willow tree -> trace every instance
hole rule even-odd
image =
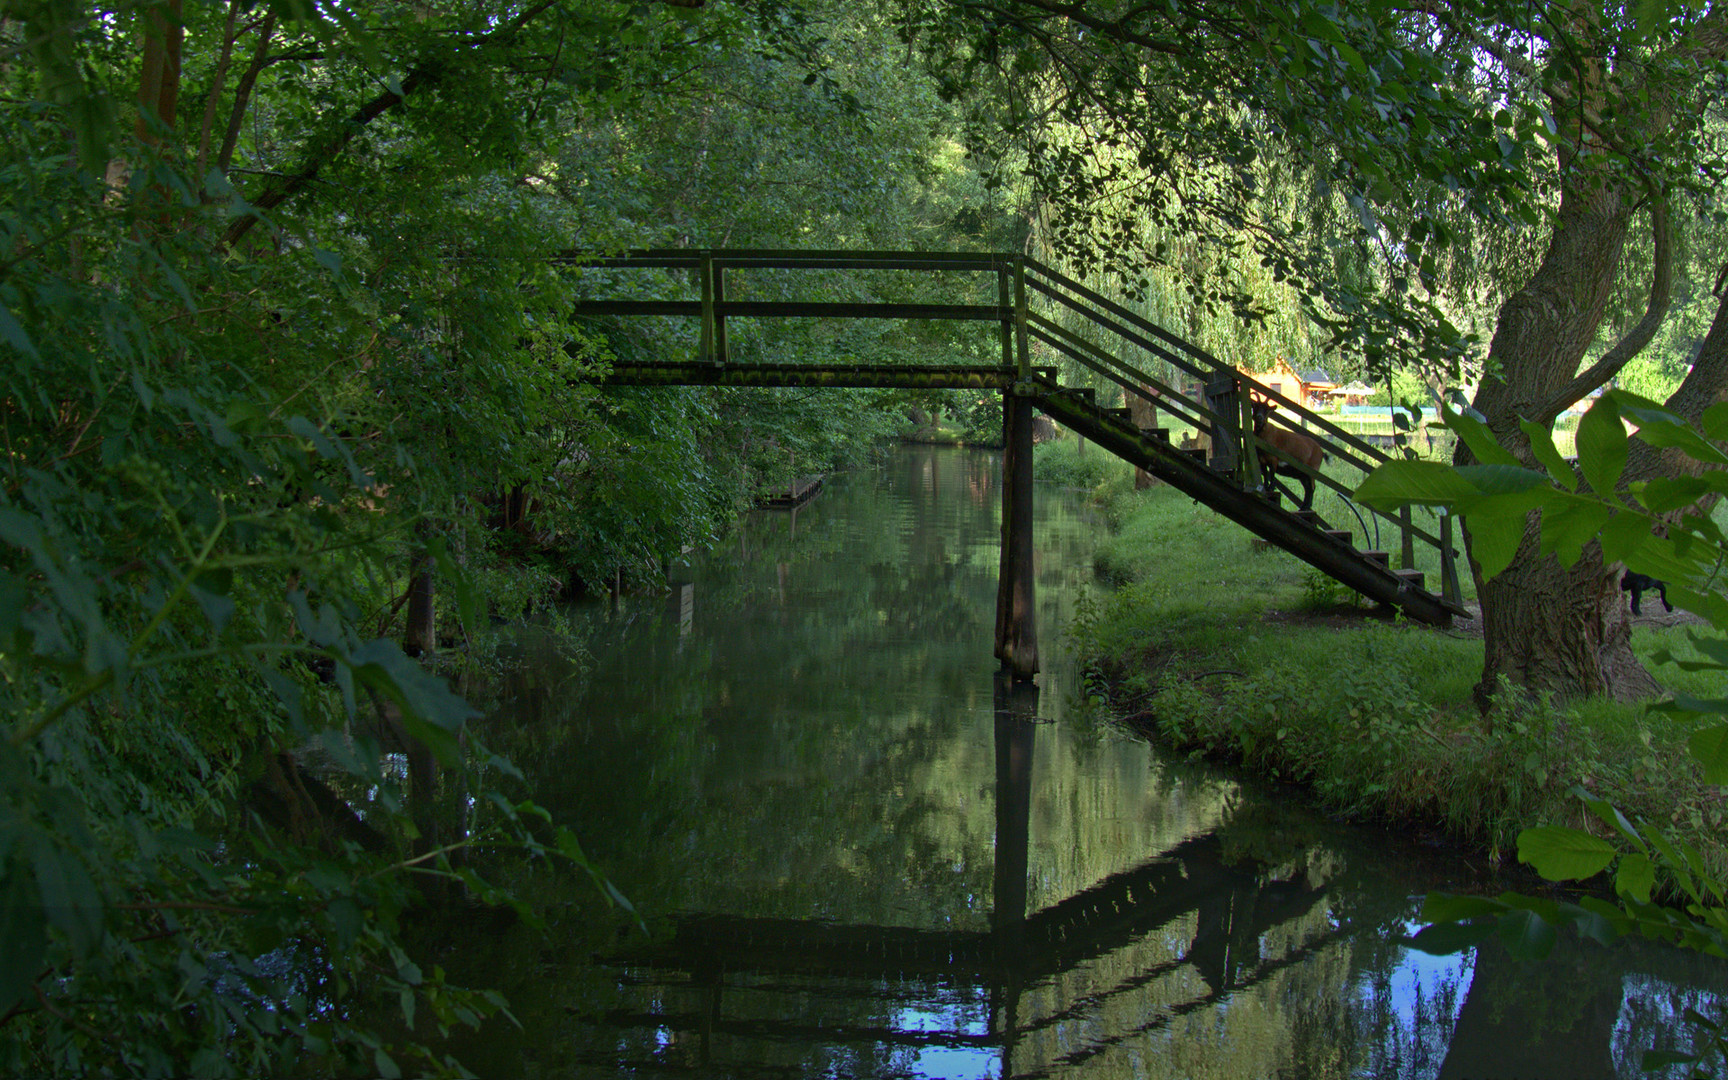
[[[1721,160],[1700,138],[1703,117],[1721,103],[1723,58],[1728,55],[1728,9],[1645,3],[1632,13],[1575,1],[1547,6],[1518,51],[1469,30],[1463,35],[1493,58],[1507,90],[1540,102],[1555,119],[1547,163],[1557,195],[1540,266],[1501,305],[1488,355],[1488,370],[1473,403],[1502,443],[1527,464],[1534,462],[1525,425],[1547,428],[1566,409],[1611,379],[1654,338],[1670,308],[1674,267],[1671,212],[1688,187],[1720,173]],[[1471,533],[1472,545],[1518,543],[1511,567],[1490,581],[1478,581],[1486,646],[1485,671],[1477,693],[1484,701],[1502,682],[1566,696],[1605,694],[1632,699],[1658,690],[1631,650],[1629,616],[1616,587],[1616,567],[1604,565],[1595,542],[1571,568],[1537,552],[1543,523],[1533,511],[1518,536]],[[1648,228],[1653,256],[1648,266],[1646,314],[1587,366],[1612,293],[1623,279],[1628,234],[1635,228]],[[1693,423],[1728,390],[1728,328],[1722,312],[1669,407]],[[1643,444],[1620,483],[1649,478],[1677,468]],[[1459,463],[1472,461],[1467,447],[1460,447]],[[1587,478],[1612,484],[1614,476]]]
[[[1522,423],[1543,425],[1610,378],[1651,339],[1667,312],[1674,264],[1668,217],[1677,198],[1708,198],[1724,164],[1719,145],[1699,138],[1702,117],[1720,101],[1726,13],[1720,5],[1648,0],[1635,6],[1573,0],[1544,3],[1203,3],[1163,6],[1021,0],[985,6],[954,0],[909,0],[907,30],[953,95],[972,95],[975,138],[1019,141],[1065,257],[1141,286],[1153,271],[1184,272],[1167,249],[1146,241],[1156,233],[1235,248],[1299,287],[1309,317],[1331,334],[1329,344],[1376,372],[1407,364],[1454,374],[1479,351],[1446,317],[1482,299],[1446,292],[1461,243],[1484,230],[1542,251],[1529,274],[1489,290],[1500,298],[1476,406],[1514,453],[1529,457]],[[1512,571],[1480,586],[1488,652],[1478,695],[1485,700],[1503,682],[1566,696],[1647,694],[1654,686],[1627,647],[1627,620],[1599,554],[1568,571],[1538,554],[1534,516],[1522,537],[1470,535],[1471,545],[1520,543]],[[1256,199],[1270,161],[1300,161],[1322,193],[1342,199],[1355,217],[1348,230],[1319,230],[1298,214],[1269,213]],[[1633,229],[1650,231],[1644,316],[1586,367],[1614,290],[1625,288],[1627,238]],[[1253,322],[1265,313],[1228,278],[1188,278],[1189,302]],[[1721,394],[1727,377],[1713,344],[1700,357],[1672,405],[1692,413]],[[1668,467],[1654,459],[1633,461],[1628,478]]]

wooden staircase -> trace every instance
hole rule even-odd
[[[1432,625],[1449,626],[1452,618],[1469,614],[1462,606],[1428,590],[1421,570],[1391,569],[1389,552],[1355,548],[1351,532],[1331,528],[1313,511],[1284,509],[1275,495],[1242,487],[1235,473],[1215,470],[1200,455],[1172,445],[1165,429],[1142,432],[1129,422],[1127,409],[1098,407],[1092,393],[1065,388],[1047,375],[1039,374],[1015,391],[1035,397],[1039,409],[1086,438],[1193,498],[1370,599],[1397,608],[1408,617]]]

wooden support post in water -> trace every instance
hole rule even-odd
[[[1036,735],[1036,715],[1039,693],[1037,685],[1014,681],[1007,671],[999,671],[994,678],[996,791],[992,926],[1007,955],[1022,942],[1028,894],[1029,844],[1029,821],[1032,767]]]
[[[1004,395],[1003,506],[995,654],[1016,680],[1028,680],[1039,671],[1037,644],[1033,563],[1032,400],[1007,391]]]

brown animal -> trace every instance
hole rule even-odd
[[[1252,403],[1253,434],[1260,440],[1310,469],[1318,470],[1325,457],[1321,444],[1311,437],[1290,429],[1269,425],[1269,415],[1275,405],[1263,399]],[[1311,509],[1314,486],[1313,474],[1291,464],[1262,446],[1258,450],[1259,462],[1269,479],[1280,474],[1298,478],[1304,487],[1299,507],[1303,510]]]

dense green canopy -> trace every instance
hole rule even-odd
[[[1490,372],[1540,371],[1542,408],[1563,394],[1611,311],[1666,310],[1618,273],[1631,221],[1653,222],[1643,262],[1653,281],[1699,281],[1714,248],[1721,15],[1709,5],[1333,4],[580,0],[327,4],[306,0],[0,1],[0,537],[0,698],[11,721],[0,747],[0,1072],[230,1073],[441,1068],[412,1034],[385,1035],[344,1003],[386,1001],[434,1026],[471,1021],[497,1001],[447,986],[402,950],[399,919],[424,878],[504,902],[460,856],[479,843],[586,864],[574,835],[542,822],[506,764],[459,734],[488,656],[481,624],[608,581],[652,582],[664,557],[709,538],[792,462],[854,462],[913,405],[993,427],[992,406],[967,398],[697,390],[599,391],[596,379],[614,359],[690,353],[693,326],[572,322],[570,300],[626,290],[670,295],[690,283],[554,266],[554,252],[650,246],[1037,249],[1230,357],[1337,347],[1343,376],[1413,364],[1454,375],[1473,357],[1468,331],[1515,307],[1541,246],[1604,214],[1603,261],[1561,312],[1570,353],[1532,359],[1496,338]],[[840,360],[964,354],[990,345],[943,327],[741,326],[738,355]],[[838,297],[890,297],[904,285],[862,274],[821,282]],[[471,793],[480,809],[469,834],[450,833],[436,805]],[[409,578],[438,582],[437,634],[415,637],[407,618],[434,615]],[[430,667],[410,662],[392,642],[405,637],[449,654]]]

